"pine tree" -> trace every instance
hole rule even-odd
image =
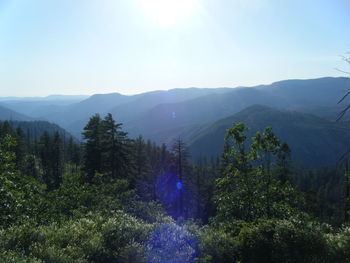
[[[46,131],[40,138],[39,145],[39,151],[43,173],[43,181],[47,186],[48,190],[52,190],[58,188],[62,180],[63,168],[63,148],[61,139],[59,134],[57,131],[52,138]]]
[[[179,137],[174,143],[172,148],[172,152],[174,156],[174,165],[176,173],[178,180],[177,185],[176,185],[179,192],[179,197],[177,207],[177,215],[180,216],[187,217],[188,213],[185,210],[184,204],[185,198],[185,189],[188,194],[190,181],[189,180],[189,170],[187,158],[188,158],[188,153],[186,148],[186,144]],[[186,200],[188,205],[191,200]]]
[[[155,183],[153,175],[155,170],[152,170],[149,156],[146,151],[146,144],[141,136],[137,137],[133,143],[134,149],[134,157],[136,177],[136,188],[143,201],[144,200],[150,201],[155,199],[154,187]]]
[[[101,135],[102,157],[103,158],[102,171],[108,174],[113,178],[122,177],[127,177],[128,169],[129,164],[131,164],[130,159],[131,158],[130,147],[129,141],[127,137],[127,133],[121,130],[122,124],[120,123],[116,123],[111,114],[109,112],[102,121],[101,124],[102,131]]]
[[[55,189],[59,187],[62,181],[62,176],[64,171],[63,158],[63,145],[62,141],[58,132],[55,132],[52,143],[51,156],[51,163],[52,169],[51,167],[52,173],[52,187]]]
[[[52,184],[51,179],[52,171],[51,160],[51,140],[49,134],[45,131],[42,136],[40,138],[38,145],[38,150],[41,163],[41,165],[43,172],[42,178],[43,182],[47,185],[48,189],[51,189]]]
[[[96,115],[92,116],[87,124],[84,128],[84,132],[82,134],[85,141],[84,167],[86,173],[85,182],[92,182],[95,175],[95,173],[102,173],[102,130],[101,123],[102,121],[99,114],[94,114]]]
[[[77,172],[78,170],[78,166],[80,165],[81,159],[81,152],[80,145],[74,142],[73,137],[70,137],[69,141],[68,142],[66,157],[66,162],[67,160],[69,167],[70,165],[71,172]]]

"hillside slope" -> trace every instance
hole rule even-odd
[[[196,158],[202,155],[213,156],[217,156],[222,152],[225,133],[226,129],[230,128],[234,122],[244,122],[247,126],[251,128],[250,135],[269,126],[273,127],[273,132],[283,141],[288,143],[292,150],[292,159],[296,162],[308,166],[316,166],[331,165],[336,163],[345,151],[346,152],[350,147],[350,125],[345,123],[336,123],[308,114],[294,111],[280,110],[260,105],[253,105],[230,117],[217,121],[192,138],[189,142],[189,147],[192,157]]]
[[[3,106],[0,106],[0,121],[3,120],[14,120],[25,121],[29,121],[33,119],[29,117],[23,114],[22,114],[10,109]]]

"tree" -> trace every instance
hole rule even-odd
[[[57,189],[60,185],[62,181],[62,175],[64,171],[63,156],[63,145],[62,141],[58,132],[55,132],[54,136],[53,137],[51,153],[52,179],[52,185],[54,189]]]
[[[285,218],[291,215],[293,209],[297,206],[299,201],[297,192],[287,180],[283,182],[280,174],[275,172],[275,161],[279,153],[286,148],[278,139],[272,132],[271,128],[266,128],[262,133],[258,132],[253,136],[250,145],[246,134],[248,130],[243,123],[239,123],[228,129],[225,139],[226,143],[232,147],[226,147],[225,155],[225,159],[230,161],[226,166],[222,176],[217,181],[217,190],[215,200],[217,207],[217,218],[224,221],[228,220],[237,219],[248,221],[253,221],[259,218]]]
[[[136,188],[139,195],[141,196],[142,200],[146,200],[150,201],[155,199],[155,194],[154,187],[156,183],[153,176],[154,172],[152,170],[150,161],[150,157],[146,151],[146,144],[141,136],[140,136],[134,140],[133,145],[134,161],[135,165],[136,179]]]
[[[101,141],[102,134],[101,123],[102,121],[99,114],[94,114],[96,115],[92,116],[87,124],[84,128],[84,132],[82,134],[85,141],[84,167],[85,173],[86,171],[86,175],[85,182],[92,182],[95,173],[102,173],[102,145]]]
[[[15,223],[19,223],[30,218],[35,215],[34,207],[34,203],[38,201],[38,196],[34,196],[38,190],[38,188],[33,178],[21,175],[16,166],[16,153],[12,150],[16,145],[16,141],[11,135],[4,135],[6,136],[0,139],[0,201],[0,228],[11,225]]]
[[[191,190],[193,197],[194,202],[193,213],[196,216],[194,217],[203,221],[201,222],[207,223],[208,219],[213,213],[213,206],[212,199],[213,195],[216,176],[216,168],[214,163],[209,164],[206,157],[202,157],[197,164],[193,167],[193,179],[191,185]]]
[[[84,169],[86,173],[86,182],[92,182],[96,173],[104,174],[104,178],[114,179],[117,178],[126,177],[131,164],[130,142],[127,137],[127,133],[121,130],[122,123],[116,123],[111,114],[107,114],[103,120],[98,114],[96,114],[90,118],[89,123],[84,127],[83,137],[85,141]]]
[[[43,170],[43,181],[47,186],[48,190],[52,190],[58,188],[62,180],[63,168],[64,170],[63,161],[63,145],[59,133],[55,132],[54,136],[52,137],[47,133],[49,132],[44,132],[39,141],[39,153]]]
[[[80,145],[75,142],[74,143],[73,137],[70,137],[69,142],[68,140],[67,154],[66,158],[68,162],[69,166],[71,166],[72,173],[73,172],[77,172],[78,170],[78,166],[80,165],[81,159],[81,150]]]
[[[111,114],[109,112],[102,121],[101,124],[101,143],[103,163],[101,164],[102,172],[104,172],[111,175],[111,178],[122,177],[124,173],[128,173],[128,166],[130,163],[130,155],[128,142],[127,133],[121,130],[122,124],[120,123],[116,123]]]
[[[185,211],[184,206],[185,193],[189,193],[190,186],[190,177],[188,164],[188,160],[187,160],[189,155],[187,151],[186,144],[179,137],[174,143],[172,147],[172,152],[174,155],[174,165],[178,181],[176,184],[179,194],[178,202],[177,207],[177,215],[186,217],[188,215],[188,211]],[[190,197],[187,200],[187,205],[189,205]]]
[[[343,118],[343,117],[347,112],[350,108],[350,104],[348,104],[338,115],[337,120],[339,120]],[[338,101],[338,104],[342,103],[349,95],[350,93],[350,87],[346,92],[344,96]],[[350,57],[343,56],[343,60],[350,65]],[[339,70],[340,71],[350,76],[350,72]]]

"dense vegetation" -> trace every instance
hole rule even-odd
[[[84,129],[82,144],[78,144],[73,138],[63,138],[59,132],[51,133],[45,132],[38,138],[31,138],[19,127],[6,122],[0,124],[0,262],[134,262],[168,263],[203,262],[350,262],[349,198],[350,194],[349,175],[346,163],[342,166],[306,170],[290,165],[291,152],[289,146],[276,137],[271,128],[266,128],[250,136],[247,127],[242,123],[236,123],[226,131],[224,149],[220,158],[210,160],[203,158],[191,164],[185,143],[179,138],[169,150],[165,144],[159,146],[142,138],[130,139],[120,123],[116,123],[110,114],[102,118],[97,114],[90,118]]]

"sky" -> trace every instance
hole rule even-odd
[[[350,52],[350,0],[82,0],[0,0],[0,96],[45,96],[51,94],[89,94],[118,92],[124,94],[132,94],[155,90],[165,90],[175,88],[200,87],[204,88],[250,86],[287,79],[302,79],[329,76],[345,76],[338,69],[350,71],[350,66],[343,61],[341,56]]]

